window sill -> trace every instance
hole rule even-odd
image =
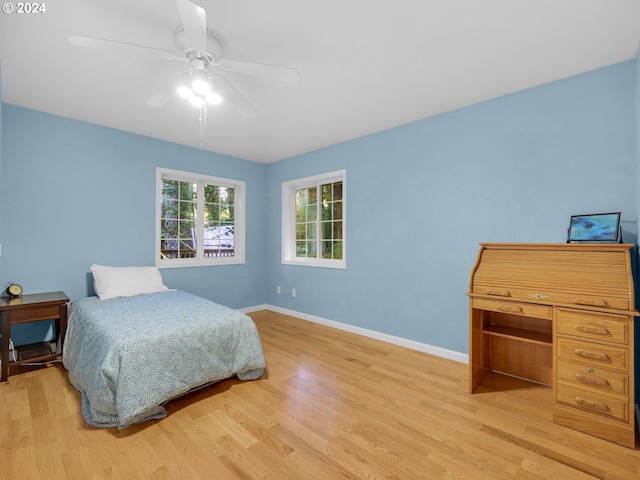
[[[346,260],[333,260],[311,259],[283,259],[281,263],[287,265],[291,265],[311,267],[327,268],[340,269],[346,269]]]
[[[204,267],[210,267],[226,265],[231,265],[244,264],[245,262],[244,258],[230,257],[223,257],[214,260],[187,259],[164,261],[160,261],[156,262],[156,267],[160,269],[175,268]]]

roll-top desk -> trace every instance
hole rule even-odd
[[[553,422],[630,447],[635,448],[634,389],[634,318],[636,314],[630,252],[632,244],[528,244],[482,243],[470,280],[470,320],[469,389],[472,394],[491,370],[553,386]]]

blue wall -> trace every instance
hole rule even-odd
[[[162,166],[247,181],[247,265],[162,270],[165,283],[236,308],[269,304],[465,353],[468,349],[468,278],[481,241],[564,242],[570,214],[622,210],[626,242],[637,241],[635,90],[637,61],[631,61],[458,110],[269,165],[261,165],[5,104],[2,111],[2,174],[0,178],[0,244],[0,286],[11,280],[22,283],[27,293],[63,289],[73,300],[86,294],[85,276],[92,262],[114,265],[154,264],[155,166]],[[281,182],[343,168],[347,169],[347,270],[280,265]],[[297,298],[290,297],[291,288],[297,288]]]
[[[2,182],[2,129],[2,111],[3,107],[2,98],[2,63],[0,58],[0,212],[2,209],[2,188],[1,190]],[[3,226],[0,222],[0,243],[3,237],[2,232]],[[0,268],[1,266],[1,250],[0,251]],[[0,292],[2,291],[0,288]],[[1,243],[0,248],[1,249]]]
[[[268,247],[268,302],[273,305],[457,351],[468,353],[468,301],[464,294],[468,288],[469,275],[476,258],[479,242],[565,242],[569,216],[578,213],[623,211],[625,242],[636,242],[635,128],[634,123],[635,60],[451,112],[273,164],[268,170],[269,224],[279,226],[270,232]],[[347,168],[347,269],[342,271],[280,264],[280,185],[283,181],[342,168]],[[297,288],[297,297],[291,298],[291,288]],[[277,295],[276,285],[281,285],[284,293]]]

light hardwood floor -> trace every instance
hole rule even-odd
[[[68,383],[66,371],[60,365],[14,376],[0,386],[0,479],[277,479],[492,479],[640,479],[640,450],[633,450],[551,423],[551,388],[492,374],[474,396],[467,393],[469,366],[264,310],[251,314],[260,331],[268,367],[264,378],[249,383],[230,379],[168,403],[168,418],[123,429],[95,429],[82,422],[79,393]]]

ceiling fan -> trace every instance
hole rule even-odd
[[[224,58],[221,44],[207,27],[206,10],[190,0],[175,0],[182,23],[175,33],[176,45],[180,49],[180,53],[169,50],[111,40],[78,35],[72,35],[67,39],[71,44],[84,47],[118,49],[132,51],[146,55],[151,55],[168,60],[177,60],[189,62],[191,68],[177,73],[182,82],[177,92],[195,105],[206,111],[206,105],[218,103],[223,99],[236,107],[242,116],[249,118],[258,114],[255,109],[225,77],[215,71],[220,70],[250,75],[291,83],[298,83],[301,77],[295,68]],[[146,104],[152,107],[162,107],[170,97],[169,88],[158,92],[149,98]]]

